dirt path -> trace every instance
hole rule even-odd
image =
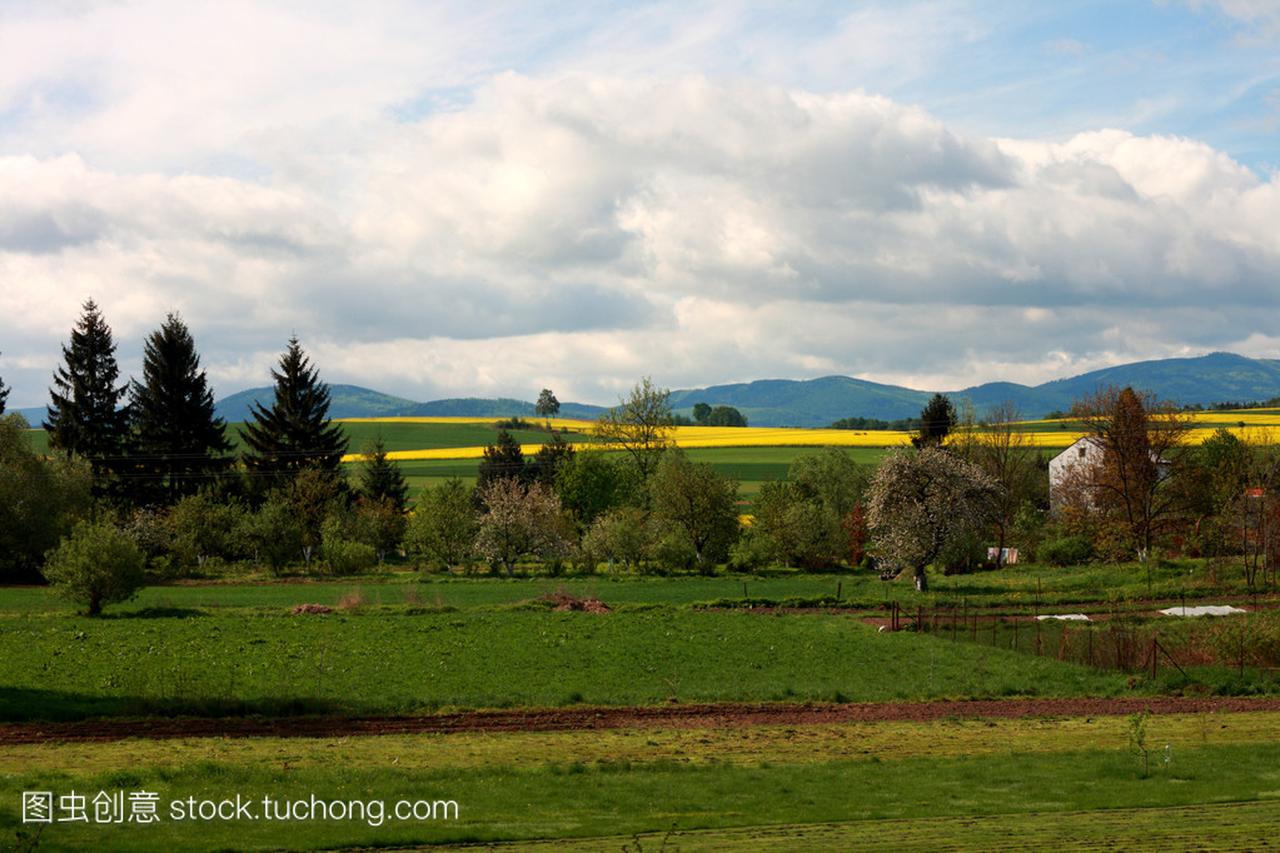
[[[202,737],[311,737],[491,731],[564,731],[621,728],[719,728],[741,726],[893,721],[926,721],[953,718],[1083,717],[1132,714],[1146,710],[1154,714],[1267,711],[1280,713],[1280,699],[1129,697],[1119,698],[1021,699],[887,703],[815,704],[720,704],[481,711],[408,717],[176,718],[120,719],[49,723],[0,723],[0,746],[25,743],[110,741],[134,737],[156,739]]]

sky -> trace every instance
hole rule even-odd
[[[612,404],[643,375],[668,388],[841,374],[938,391],[1002,379],[1032,384],[1126,361],[1221,351],[1280,358],[1280,0],[1144,0],[1095,2],[615,3],[60,2],[0,0],[0,378],[12,388],[9,407],[40,406],[83,301],[95,298],[114,331],[123,374],[138,376],[143,339],[175,310],[191,328],[218,397],[261,384],[294,333],[329,383],[355,383],[420,401],[457,396],[534,398],[546,386],[564,400]]]

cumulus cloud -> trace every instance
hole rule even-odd
[[[1054,140],[989,137],[942,121],[921,107],[855,88],[806,87],[761,79],[771,51],[759,46],[745,76],[641,73],[603,59],[624,34],[605,33],[577,70],[496,71],[458,55],[501,51],[466,34],[504,32],[509,23],[462,26],[446,15],[437,33],[417,27],[386,37],[386,20],[324,17],[295,33],[279,11],[256,4],[226,7],[248,34],[237,47],[204,9],[182,19],[181,29],[217,31],[212,46],[184,66],[171,45],[97,48],[65,44],[155,17],[144,5],[88,6],[81,28],[37,17],[27,20],[18,55],[0,53],[0,189],[0,375],[15,388],[13,404],[37,403],[84,297],[98,298],[117,333],[126,371],[136,371],[141,337],[175,308],[190,322],[220,394],[261,383],[288,335],[299,333],[328,380],[357,382],[407,396],[529,395],[548,385],[562,398],[609,402],[644,374],[673,387],[758,378],[843,373],[925,387],[957,388],[996,378],[1035,382],[1125,359],[1234,348],[1262,355],[1280,335],[1273,287],[1280,269],[1280,177],[1259,175],[1201,140],[1096,128]],[[934,45],[971,36],[936,3],[934,24],[865,6],[824,38],[839,42],[898,32]],[[324,60],[304,42],[335,43],[330,28],[350,26],[349,51]],[[706,39],[736,31],[735,13],[703,8]],[[245,57],[229,80],[216,73],[227,52]],[[201,80],[184,101],[169,89]],[[184,75],[165,82],[162,71],[180,65]]]

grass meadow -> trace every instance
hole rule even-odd
[[[1127,690],[1125,677],[1050,660],[906,633],[884,634],[848,615],[785,616],[658,608],[601,615],[513,610],[503,612],[295,615],[201,614],[90,619],[47,615],[3,618],[0,629],[0,719],[68,719],[107,715],[327,712],[349,714],[420,713],[439,709],[587,705],[646,705],[674,702],[794,700],[867,701],[976,697],[1116,695]]]
[[[1265,731],[1234,732],[1236,714],[1210,727],[1152,725],[1150,736],[1158,756],[1147,772],[1114,724],[1085,741],[1057,741],[1040,722],[989,727],[983,722],[945,721],[879,730],[910,746],[902,753],[877,748],[860,755],[846,746],[864,734],[855,726],[813,732],[798,751],[784,729],[763,733],[749,755],[689,737],[679,753],[661,747],[682,734],[660,730],[629,731],[613,737],[581,732],[543,740],[529,753],[503,749],[525,745],[509,737],[464,735],[265,741],[247,753],[214,738],[171,744],[95,744],[82,765],[73,758],[87,747],[39,746],[0,759],[0,822],[13,828],[17,817],[11,805],[23,790],[148,790],[163,804],[189,797],[219,799],[239,794],[257,805],[265,795],[278,800],[446,800],[458,803],[458,820],[410,821],[360,819],[291,821],[215,820],[195,825],[166,820],[147,827],[54,825],[42,835],[40,849],[104,849],[167,850],[190,843],[196,831],[206,849],[258,849],[548,841],[546,849],[661,849],[663,836],[676,831],[678,849],[848,849],[855,841],[893,847],[989,849],[1002,833],[1024,830],[1043,844],[1128,839],[1140,847],[1156,838],[1195,839],[1204,849],[1237,838],[1261,847],[1280,825],[1280,749]],[[624,747],[640,738],[660,745],[648,753]],[[829,750],[815,738],[847,745]],[[1060,815],[1056,834],[1044,824]]]

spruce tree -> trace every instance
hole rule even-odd
[[[83,314],[72,331],[70,342],[62,348],[65,363],[55,373],[47,421],[42,425],[49,433],[51,447],[87,459],[91,466],[98,490],[102,491],[101,477],[119,467],[128,429],[128,411],[120,405],[128,386],[116,384],[119,374],[112,334],[95,302],[90,299],[83,304]]]
[[[379,435],[376,440],[370,443],[364,451],[364,465],[361,473],[360,494],[371,502],[386,498],[395,508],[402,513],[406,510],[408,487],[398,464],[389,459],[382,436]]]
[[[526,480],[528,476],[525,460],[520,443],[505,429],[499,431],[495,444],[486,447],[478,469],[476,487],[477,494],[492,481],[507,478]]]
[[[295,336],[291,339],[279,362],[279,370],[273,370],[275,398],[270,408],[256,402],[251,409],[251,420],[245,423],[242,435],[247,448],[244,461],[249,471],[271,482],[291,479],[302,469],[319,469],[337,475],[348,443],[340,427],[332,424],[328,416],[330,398],[328,386],[322,383]]]
[[[0,379],[0,415],[3,415],[5,408],[9,391],[8,387],[4,384],[2,379]]]
[[[957,419],[955,407],[947,397],[940,393],[936,393],[921,411],[921,425],[917,435],[912,438],[913,445],[918,448],[942,446],[946,438],[955,426]]]
[[[142,382],[131,382],[131,397],[133,470],[150,488],[151,493],[170,504],[183,495],[195,493],[212,473],[225,469],[231,460],[226,454],[231,449],[222,419],[215,416],[214,400],[188,328],[176,314],[169,314],[162,326],[148,337],[145,346]]]

